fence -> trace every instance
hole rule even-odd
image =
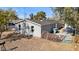
[[[52,33],[44,32],[42,34],[42,38],[49,40],[55,41],[58,42],[62,41],[64,39],[64,35],[56,35]]]

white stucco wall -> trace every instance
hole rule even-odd
[[[38,24],[30,21],[26,21],[25,24],[26,22],[26,27],[29,26],[30,29],[28,31],[27,27],[25,30],[27,32],[24,32],[24,28],[23,24],[24,22],[17,23],[16,26],[16,32],[19,33],[27,35],[33,34],[33,37],[41,37],[41,25]],[[32,34],[31,30],[31,26],[34,26],[34,32]],[[19,30],[19,23],[21,26],[21,30],[19,32],[18,28]]]
[[[23,22],[19,22],[21,23],[17,23],[16,26],[16,32],[22,34],[23,34]],[[19,30],[19,24],[21,26],[21,30]]]
[[[34,29],[33,36],[36,37],[41,37],[41,25],[35,23],[30,21],[29,21],[25,23],[27,24],[25,25],[29,25],[30,29],[32,25],[33,27],[34,25]]]

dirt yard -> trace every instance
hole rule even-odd
[[[5,48],[6,46],[7,51],[70,51],[79,50],[79,45],[76,49],[76,46],[74,49],[74,44],[73,43],[71,44],[67,43],[55,42],[44,39],[38,38],[33,38],[29,39],[25,38],[20,38],[22,39],[10,42],[6,42],[5,44]],[[4,32],[7,33],[9,32]]]

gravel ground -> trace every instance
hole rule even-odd
[[[73,51],[74,49],[73,44],[69,44],[63,43],[53,42],[48,40],[42,39],[33,38],[31,39],[23,38],[23,39],[15,41],[9,42],[6,43],[5,46],[7,50],[21,51]]]
[[[70,51],[79,50],[79,46],[77,49],[76,46],[74,50],[74,44],[73,43],[69,44],[67,43],[55,42],[44,39],[38,38],[33,38],[29,39],[25,38],[20,38],[22,39],[10,42],[6,42],[5,46],[8,52],[9,51]]]

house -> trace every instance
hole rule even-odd
[[[15,20],[11,20],[8,24],[8,29],[11,30],[15,30],[15,26],[17,25],[15,25],[18,21],[22,21],[22,19],[19,19]]]
[[[61,27],[62,23],[57,22],[53,20],[39,20],[41,21],[37,20],[20,20],[16,22],[15,21],[16,32],[22,34],[28,35],[32,35],[34,37],[40,37],[41,38],[42,37],[42,33],[46,31],[49,32],[53,31],[53,28],[61,28],[62,26]]]

